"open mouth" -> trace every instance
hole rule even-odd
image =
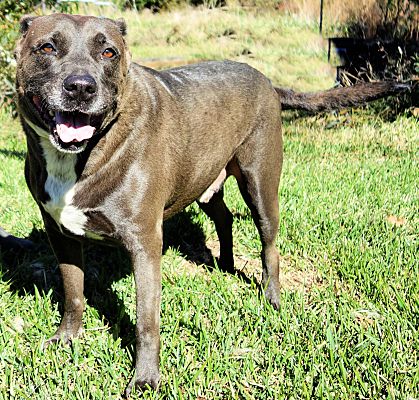
[[[98,115],[93,115],[78,111],[66,111],[50,110],[43,104],[38,96],[33,96],[32,101],[44,122],[49,126],[50,132],[50,139],[53,145],[60,151],[72,153],[78,153],[84,150],[88,140],[92,137],[102,121],[102,117]]]

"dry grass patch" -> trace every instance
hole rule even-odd
[[[280,264],[280,276],[281,290],[284,292],[298,292],[307,294],[315,288],[321,288],[325,283],[319,272],[310,260],[293,260],[288,257],[281,257]],[[251,258],[242,254],[235,255],[235,269],[250,280],[254,279],[259,284],[261,283],[262,269],[260,258]],[[178,275],[194,276],[199,275],[204,277],[204,279],[209,279],[209,276],[201,266],[192,261],[190,261],[181,256],[176,256],[176,266],[173,272]],[[211,240],[206,241],[206,245],[215,259],[219,256],[219,244],[217,240]],[[207,260],[206,265],[212,265],[213,261],[209,253],[204,256]]]
[[[128,41],[134,61],[157,68],[166,68],[203,60],[217,60],[228,59],[248,63],[266,75],[277,85],[292,87],[299,90],[319,90],[332,87],[336,72],[327,64],[327,43],[320,37],[314,24],[298,23],[288,17],[284,17],[276,10],[261,12],[256,10],[244,11],[239,8],[217,9],[195,8],[186,8],[170,12],[161,12],[156,14],[146,11],[140,13],[128,12],[123,15],[128,24]],[[107,10],[102,10],[107,16],[115,18],[118,14]],[[93,8],[86,13],[97,13]],[[163,60],[159,65],[158,60]]]
[[[324,26],[334,26],[346,22],[348,19],[361,14],[366,10],[375,9],[379,8],[376,0],[349,0],[345,1],[335,0],[325,0],[323,3],[323,22]],[[281,4],[280,8],[282,12],[294,15],[308,22],[311,21],[318,21],[320,13],[320,2],[317,0],[284,0]]]

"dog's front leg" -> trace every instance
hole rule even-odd
[[[65,343],[70,343],[72,339],[78,336],[82,333],[82,318],[84,307],[84,303],[83,290],[84,286],[83,255],[82,242],[65,236],[44,218],[46,228],[50,243],[58,261],[63,282],[64,294],[65,298],[64,305],[64,311],[61,323],[57,331],[50,339],[45,342],[44,347],[56,342],[61,341]]]
[[[136,348],[135,373],[125,392],[126,397],[129,397],[134,386],[140,389],[145,389],[149,387],[156,389],[160,381],[159,364],[160,336],[159,330],[160,326],[161,277],[160,263],[161,261],[162,243],[162,228],[155,225],[148,233],[141,233],[133,246],[129,246],[133,267],[136,290]]]

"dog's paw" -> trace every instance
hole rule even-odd
[[[125,398],[129,398],[134,387],[142,392],[148,390],[155,390],[158,388],[160,380],[160,375],[158,371],[153,373],[150,369],[149,371],[144,371],[138,374],[136,372],[134,375],[126,389],[124,394]]]
[[[83,331],[83,329],[81,328],[74,332],[69,330],[68,331],[64,331],[60,329],[58,329],[56,333],[42,344],[42,350],[44,350],[51,345],[58,343],[61,343],[65,345],[70,345],[73,339],[74,339],[82,335]]]
[[[266,298],[276,311],[280,309],[280,292],[279,288],[275,287],[275,285],[268,285],[268,286],[265,291],[265,296]]]

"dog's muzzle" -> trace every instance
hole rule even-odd
[[[96,81],[89,75],[71,75],[64,79],[62,86],[63,108],[50,105],[47,98],[43,99],[34,93],[29,95],[31,102],[43,121],[49,128],[51,142],[59,151],[77,153],[84,150],[88,141],[100,127],[104,118],[105,108],[98,112],[89,113],[89,105],[96,99],[98,90]]]

